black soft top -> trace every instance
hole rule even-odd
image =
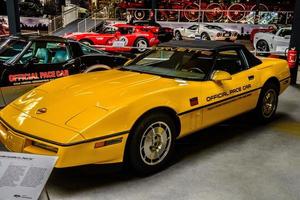
[[[195,49],[203,50],[218,51],[225,50],[235,48],[243,49],[243,51],[247,59],[247,61],[249,65],[249,67],[252,67],[258,65],[262,63],[262,61],[255,56],[242,44],[235,43],[229,42],[217,41],[197,40],[184,40],[174,41],[175,40],[159,44],[158,47],[164,47],[179,48],[183,48],[190,49],[188,48]]]
[[[198,49],[211,50],[215,51],[217,50],[226,49],[232,47],[244,48],[244,45],[230,42],[215,41],[199,40],[183,40],[177,41],[173,40],[168,42],[159,44],[158,46],[161,47],[183,48],[189,48]]]

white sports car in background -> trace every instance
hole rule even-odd
[[[204,40],[228,40],[233,41],[237,40],[238,32],[234,31],[230,31],[226,30],[219,26],[207,24],[196,24],[186,28],[178,28],[174,30],[174,34],[175,40],[180,40],[186,38],[194,38]]]
[[[271,52],[274,54],[281,55],[285,55],[285,51],[289,48],[289,46],[291,35],[291,27],[286,27],[284,28],[280,28],[276,33],[260,32],[256,33],[254,37],[253,44],[257,51],[263,53],[267,52]]]

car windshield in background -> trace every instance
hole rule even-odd
[[[143,56],[139,57],[127,66],[123,67],[123,69],[132,70],[132,71],[148,73],[161,76],[165,76],[174,78],[178,78],[190,80],[204,80],[210,72],[213,64],[213,52],[205,50],[188,50],[184,49],[172,50],[158,48],[150,51]]]
[[[205,25],[206,28],[210,29],[223,30],[224,30],[222,27],[213,25]]]
[[[22,52],[24,48],[25,48],[28,43],[29,42],[17,40],[11,39],[6,41],[2,44],[1,43],[0,52],[0,60],[1,62],[5,62],[9,60],[11,58]]]

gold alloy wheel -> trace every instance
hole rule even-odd
[[[169,153],[172,140],[172,137],[171,130],[167,124],[163,122],[159,121],[154,123],[149,126],[143,134],[142,137],[140,144],[140,154],[141,158],[145,164],[150,165],[156,165],[163,161],[168,154]]]
[[[273,89],[269,89],[265,94],[263,98],[262,113],[265,118],[270,118],[273,114],[275,112],[278,99],[278,97],[276,91]]]

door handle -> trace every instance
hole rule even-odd
[[[252,80],[256,77],[254,75],[250,75],[249,77],[248,75],[248,80]]]

